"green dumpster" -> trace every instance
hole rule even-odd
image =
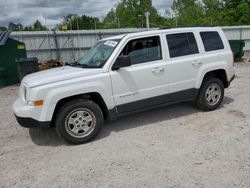
[[[234,54],[235,59],[237,60],[241,60],[244,55],[244,53],[243,49],[245,46],[245,42],[242,40],[229,40],[230,45],[232,50]]]
[[[17,67],[19,75],[20,80],[22,80],[26,75],[37,72],[39,71],[38,60],[37,58],[18,58],[17,60],[16,58]]]
[[[26,58],[26,53],[25,44],[16,40],[9,38],[11,31],[6,31],[1,33],[0,34],[0,87],[18,83],[20,82],[17,66],[16,61],[14,61],[18,58]]]

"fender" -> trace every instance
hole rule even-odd
[[[208,63],[206,64],[201,67],[197,75],[196,84],[195,83],[195,88],[198,89],[201,87],[203,80],[205,76],[208,72],[219,70],[225,70],[227,78],[228,81],[229,79],[228,74],[229,76],[229,74],[227,70],[227,62],[223,61],[218,61],[220,62]]]
[[[50,88],[47,92],[46,96],[44,100],[44,105],[41,110],[40,119],[44,121],[51,121],[55,108],[58,102],[62,99],[73,96],[94,92],[100,94],[108,109],[113,109],[115,105],[114,102],[111,91],[112,91],[110,82],[97,81],[99,80],[97,78],[95,81],[81,82],[75,82],[67,84],[67,85],[63,84],[59,86]],[[104,86],[104,83],[108,83],[106,84]]]

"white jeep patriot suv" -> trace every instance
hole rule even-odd
[[[81,144],[94,138],[100,131],[105,120],[113,120],[120,116],[173,103],[184,101],[193,101],[201,109],[207,111],[216,109],[222,102],[224,95],[224,88],[228,88],[235,75],[233,65],[234,61],[232,52],[227,39],[221,29],[216,27],[196,27],[192,28],[179,28],[142,32],[116,36],[99,41],[80,61],[71,65],[40,72],[26,76],[22,81],[20,88],[20,97],[14,102],[13,109],[20,126],[28,127],[51,128],[54,124],[60,136],[67,141],[74,144]]]

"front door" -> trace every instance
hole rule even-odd
[[[132,66],[121,68],[118,70],[111,71],[111,80],[112,82],[114,99],[116,104],[118,113],[126,113],[143,109],[144,108],[159,104],[167,101],[168,85],[168,73],[167,64],[163,57],[160,36],[153,36],[151,37],[135,39],[129,41],[123,50],[120,55],[128,55],[131,59]]]

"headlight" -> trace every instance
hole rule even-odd
[[[28,106],[34,106],[34,102],[32,101],[27,101],[26,104]]]
[[[24,85],[23,94],[24,101],[26,101],[27,97],[27,89]]]
[[[25,87],[22,83],[19,90],[19,95],[22,100],[22,101],[26,102],[27,98],[27,90],[26,85]]]

